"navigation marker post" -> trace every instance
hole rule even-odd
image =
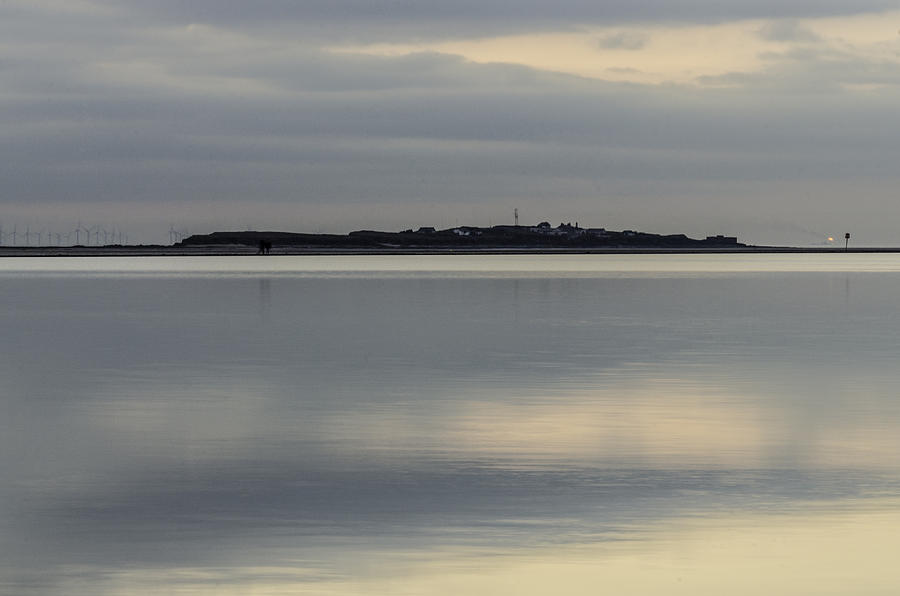
[[[851,236],[849,232],[847,234],[846,232],[844,236],[845,240],[845,251],[849,250],[848,249],[849,240]]]

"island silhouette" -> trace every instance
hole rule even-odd
[[[225,231],[191,236],[174,245],[180,247],[219,246],[232,245],[260,247],[267,243],[271,246],[322,249],[512,249],[646,248],[671,249],[735,248],[746,247],[733,236],[714,235],[699,240],[682,234],[663,235],[630,230],[614,231],[603,228],[585,228],[570,222],[553,226],[546,221],[533,226],[519,225],[499,225],[487,227],[460,226],[439,230],[429,226],[395,232],[363,230],[342,234],[317,234],[269,231]]]

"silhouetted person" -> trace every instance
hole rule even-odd
[[[266,242],[263,238],[259,240],[258,250],[257,254],[261,254],[259,255],[265,254],[266,246]]]

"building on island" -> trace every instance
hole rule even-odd
[[[712,243],[718,244],[733,245],[737,245],[737,237],[719,235],[713,236],[707,236],[705,240]]]

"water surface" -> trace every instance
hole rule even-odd
[[[900,574],[888,559],[900,546],[900,404],[897,400],[900,260],[897,255],[618,255],[353,257],[41,258],[0,260],[0,354],[0,594],[494,594],[498,593],[745,594],[896,593]]]

